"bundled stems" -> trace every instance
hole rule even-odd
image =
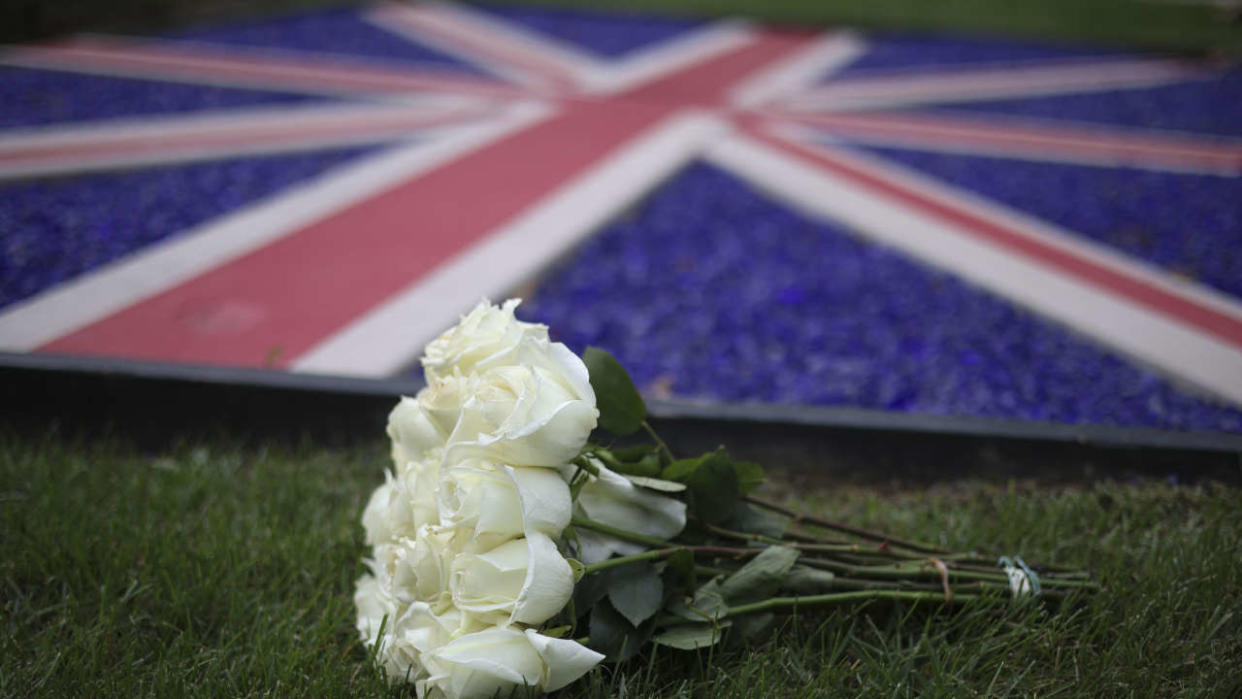
[[[836,573],[857,574],[886,579],[907,579],[938,578],[942,575],[927,563],[919,567],[885,566],[866,566],[844,563],[818,558],[804,558],[799,561],[806,565],[830,571]],[[1009,584],[1009,579],[1004,572],[981,572],[977,570],[964,570],[960,568],[949,568],[949,577],[961,580],[973,580]],[[1089,580],[1049,577],[1041,577],[1041,586],[1048,587],[1099,589],[1098,583]]]
[[[951,605],[978,601],[998,602],[1037,593],[1042,598],[1061,599],[1100,588],[1084,572],[1051,566],[1037,566],[1038,575],[1019,559],[1017,567],[1003,558],[1003,564],[974,552],[953,553],[929,543],[908,540],[809,514],[749,494],[743,501],[790,518],[793,523],[780,537],[720,525],[718,511],[692,509],[689,519],[694,525],[688,538],[696,543],[683,543],[630,531],[575,515],[572,525],[643,546],[649,549],[633,555],[615,556],[583,567],[583,575],[601,572],[638,562],[654,562],[689,553],[695,574],[715,579],[696,591],[680,590],[687,596],[678,603],[714,624],[723,618],[851,603],[887,600],[917,604]],[[735,601],[736,588],[767,576],[780,576],[779,586],[760,589],[777,596],[757,600],[742,596]],[[667,464],[675,458],[666,444],[645,420],[640,427],[653,439],[661,459]],[[684,611],[657,620],[656,625],[679,626],[696,620],[686,618]],[[786,551],[764,561],[764,554],[774,546],[798,551],[793,557]],[[805,575],[800,582],[784,577],[800,568]],[[835,532],[836,536],[819,534],[820,529]]]
[[[575,516],[570,520],[573,526],[591,530],[626,541],[661,548],[666,548],[670,542],[660,538],[648,536],[620,529],[579,516]]]
[[[947,596],[942,593],[894,590],[861,590],[847,592],[785,597],[775,597],[752,603],[733,606],[728,609],[726,617],[773,611],[792,611],[802,607],[810,607],[875,600],[897,600],[918,603],[937,603],[942,604],[972,601],[980,598],[978,594],[964,594]]]
[[[695,555],[705,553],[736,558],[753,557],[761,553],[762,549],[749,549],[715,546],[695,546],[685,545],[647,551],[626,556],[613,557],[596,563],[585,566],[584,575],[636,562],[663,559],[682,551],[688,551]],[[725,573],[729,572],[716,568],[710,569],[717,573]]]
[[[941,583],[956,594],[964,584],[972,593],[988,589],[1011,590],[1011,581],[1005,572],[983,566],[965,566],[954,563],[954,556],[918,557],[900,554],[901,560],[894,561],[888,551],[870,551],[852,546],[811,545],[783,542],[767,537],[732,531],[711,525],[704,525],[708,531],[725,537],[772,545],[782,545],[821,555],[801,557],[798,563],[837,574],[830,586],[870,591],[905,587]],[[585,575],[640,561],[660,560],[686,550],[697,557],[708,556],[715,560],[726,558],[736,560],[758,556],[764,549],[760,547],[734,547],[714,545],[672,545],[667,541],[623,530],[582,517],[575,517],[572,522],[576,526],[592,530],[624,540],[655,547],[650,550],[628,556],[614,557],[585,567]],[[1044,594],[1054,596],[1077,589],[1094,590],[1099,588],[1098,583],[1076,576],[1056,577],[1049,575],[1041,578],[1042,587],[1049,588]],[[883,559],[883,565],[867,565],[826,558],[821,554],[844,553],[870,555]],[[729,573],[724,569],[699,565],[700,572],[715,575]]]
[[[927,544],[905,540],[812,515],[803,514],[782,505],[749,494],[744,499],[751,503],[779,513],[792,518],[796,522],[806,522],[823,528],[853,535],[858,537],[925,554],[943,554],[948,552],[940,548]]]

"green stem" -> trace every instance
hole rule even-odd
[[[817,535],[804,531],[795,529],[791,529],[785,532],[784,537],[792,540],[801,542],[828,545],[854,545],[850,542],[824,536]]]
[[[944,587],[941,581],[931,579],[921,582],[910,580],[874,580],[844,577],[837,577],[825,586],[832,589],[861,590],[875,590],[879,589],[913,591],[925,591],[943,596]],[[964,594],[974,594],[994,591],[1003,595],[1011,594],[1012,589],[1008,583],[976,581],[950,583],[949,589],[954,597]],[[1072,592],[1058,589],[1042,590],[1039,599],[1062,599]]]
[[[693,554],[704,553],[735,557],[751,557],[759,554],[762,549],[746,549],[729,547],[709,546],[675,546],[647,551],[630,555],[611,558],[585,566],[583,571],[585,575],[634,562],[649,560],[656,560],[670,556],[680,551],[688,551]]]
[[[786,542],[759,534],[755,534],[731,530],[704,522],[699,519],[699,523],[708,531],[723,537],[743,541],[747,541],[757,543],[762,543],[768,545],[778,545],[795,547],[798,545]]]
[[[863,566],[822,559],[814,559],[806,558],[799,561],[810,566],[835,572],[872,578],[895,579],[921,579],[925,578],[940,579],[941,575],[939,571],[925,563],[919,567],[901,566]],[[1008,586],[1009,577],[1003,572],[982,572],[949,567],[948,571],[950,580],[972,580],[998,583]],[[1040,581],[1043,587],[1099,589],[1098,582],[1084,580],[1068,580],[1041,576]]]
[[[588,565],[584,567],[584,575],[590,574],[631,563],[650,560],[656,560],[670,556],[680,550],[681,546],[664,549],[652,550],[636,554],[611,558]]]
[[[589,445],[571,462],[581,470],[598,477],[600,472],[597,466],[590,462],[590,457],[593,456],[590,452],[590,445]]]
[[[620,539],[649,546],[664,548],[668,546],[669,542],[665,540],[620,529],[594,521],[584,517],[574,516],[571,520],[572,525],[599,532]]]
[[[664,455],[670,463],[676,460],[668,446],[650,425],[646,420],[643,420],[640,425],[655,442],[658,448]]]
[[[805,522],[828,529],[838,531],[871,540],[921,553],[948,553],[941,548],[919,542],[905,540],[812,515],[804,514],[782,505],[753,496],[745,496],[747,501],[793,518],[795,522]]]
[[[916,554],[856,544],[828,544],[799,542],[785,545],[804,551],[822,553],[830,553],[853,554],[864,557],[871,557],[894,560],[920,560],[928,557],[924,554]],[[953,560],[956,556],[936,556],[944,560]]]
[[[954,594],[950,600],[942,593],[930,592],[878,589],[789,597],[777,597],[757,602],[730,607],[724,617],[806,607],[885,599],[925,603],[950,603],[972,601],[981,597],[976,594]]]

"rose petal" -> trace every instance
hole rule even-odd
[[[566,639],[558,639],[538,634],[534,629],[527,629],[525,633],[528,639],[543,660],[547,669],[543,689],[549,692],[559,689],[576,680],[598,664],[605,656],[582,645],[578,642]]]
[[[598,475],[585,484],[579,493],[578,502],[589,519],[620,529],[662,539],[671,539],[683,530],[686,520],[686,504],[677,499],[660,495],[637,487],[625,477],[601,466]]]
[[[450,696],[466,698],[493,696],[516,685],[540,686],[546,670],[542,658],[522,632],[508,628],[498,628],[461,636],[431,654],[438,660],[449,664],[447,682]]]
[[[534,625],[540,624],[555,615],[568,603],[573,591],[573,575],[571,567],[550,538],[540,532],[530,532],[526,538],[529,548],[529,560],[526,577],[521,591],[516,600],[511,617],[512,621]]]
[[[541,468],[517,468],[507,465],[504,470],[514,484],[520,504],[524,529],[527,532],[535,531],[557,538],[569,523],[572,516],[572,499],[568,485],[556,470]]]
[[[444,446],[447,436],[431,421],[419,399],[403,396],[390,413],[386,430],[392,442],[391,452],[395,467],[400,474],[409,462],[422,459],[434,448]],[[423,389],[420,395],[427,390]]]

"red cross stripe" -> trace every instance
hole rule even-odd
[[[724,92],[751,72],[785,56],[805,44],[806,37],[772,33],[756,35],[735,50],[609,98],[562,104],[554,115],[433,171],[403,182],[252,253],[47,344],[42,349],[53,352],[246,365],[279,349],[270,362],[283,367],[333,332],[518,213],[595,162],[680,109],[720,103]],[[205,344],[199,324],[220,308],[236,309],[238,323]],[[331,266],[317,265],[318,260],[335,260]]]

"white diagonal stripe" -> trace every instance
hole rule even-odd
[[[605,95],[631,89],[740,47],[755,38],[756,31],[750,23],[742,20],[720,20],[644,48],[619,60],[604,64],[584,77],[586,94]]]
[[[1174,132],[1033,119],[987,118],[868,111],[862,112],[768,113],[773,118],[791,121],[850,141],[930,151],[1047,161],[1109,167],[1125,166],[1155,170],[1207,174],[1232,177],[1242,172],[1242,140]]]
[[[22,46],[0,51],[0,65],[68,71],[80,73],[234,87],[345,96],[381,96],[421,91],[502,96],[522,96],[511,86],[498,81],[450,72],[350,56],[329,56],[244,47],[214,45],[197,42],[103,36],[86,36],[46,46]]]
[[[849,64],[866,51],[866,41],[851,31],[834,31],[826,34],[795,55],[752,76],[731,91],[730,100],[736,107],[755,109],[780,97],[791,96]]]
[[[951,223],[921,214],[850,179],[816,167],[751,138],[740,136],[724,140],[707,153],[710,160],[813,216],[843,223],[859,234],[891,246],[936,267],[940,267],[1052,319],[1209,394],[1242,404],[1242,351],[1213,336],[1044,265],[956,230]],[[1200,300],[1215,298],[1214,306],[1240,317],[1236,302],[1206,289],[1187,290],[1190,284],[1171,279],[1158,279],[1165,288],[1180,288]],[[1147,277],[1168,277],[1150,268]],[[833,157],[843,156],[840,151],[832,150]]]
[[[280,194],[157,243],[78,278],[10,306],[0,312],[0,350],[29,351],[131,305],[268,244],[381,191],[500,138],[549,115],[547,107],[525,103],[511,108],[494,122],[462,128],[459,132],[432,142],[397,148],[339,169]]]
[[[295,371],[377,377],[392,375],[411,363],[426,343],[455,322],[459,314],[484,297],[500,298],[621,211],[699,153],[704,145],[726,126],[714,117],[685,113],[657,124],[621,150],[594,165],[591,170],[547,197],[403,291],[332,336],[292,363]]]
[[[978,101],[1008,98],[1019,98],[1150,87],[1211,76],[1211,69],[1182,61],[1149,59],[1081,62],[959,70],[929,73],[909,73],[888,77],[843,79],[786,100],[782,106],[803,111],[872,109],[886,107]]]
[[[471,62],[483,65],[493,72],[532,86],[552,86],[557,78],[570,78],[577,80],[597,67],[597,59],[567,44],[528,32],[518,26],[489,17],[481,12],[460,5],[444,3],[384,3],[366,12],[365,18],[376,26],[416,42],[428,45]]]
[[[167,116],[80,123],[0,132],[0,179],[170,163],[347,146],[388,141],[420,135],[428,137],[433,129],[455,128],[487,112],[487,102],[451,98],[404,103],[336,104],[194,113],[188,116]]]

